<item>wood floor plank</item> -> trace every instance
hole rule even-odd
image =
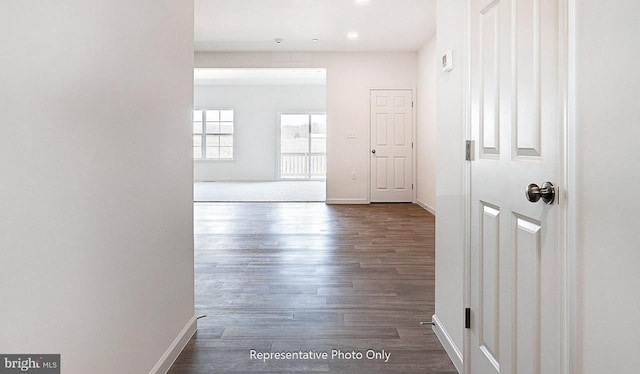
[[[295,373],[318,372],[353,373],[456,373],[454,367],[431,329],[419,325],[420,321],[429,320],[434,312],[434,268],[435,222],[433,215],[413,204],[380,204],[349,206],[330,206],[319,203],[199,203],[194,206],[196,313],[208,315],[198,321],[198,330],[168,373]],[[337,359],[295,360],[258,360],[250,358],[250,351],[274,352],[318,351],[330,354],[333,350],[366,352],[370,349],[390,353],[388,361],[364,358],[360,360]]]

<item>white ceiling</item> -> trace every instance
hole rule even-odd
[[[435,0],[371,0],[361,5],[362,0],[195,0],[195,45],[197,51],[417,51],[435,31]],[[359,36],[358,40],[350,40],[345,36],[350,32],[357,32]],[[284,42],[279,45],[273,41],[280,37]],[[313,42],[312,38],[318,38],[318,42]]]
[[[197,85],[326,85],[326,69],[316,68],[311,69],[307,68],[205,68],[196,68],[194,71],[194,83]]]

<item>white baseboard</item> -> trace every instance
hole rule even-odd
[[[326,179],[259,179],[253,180],[231,179],[194,179],[194,183],[251,183],[284,182],[326,182]]]
[[[346,204],[369,204],[370,202],[366,199],[327,199],[325,203],[329,205]]]
[[[194,183],[214,183],[218,182],[222,183],[226,182],[239,183],[252,183],[273,182],[277,182],[281,180],[269,179],[246,180],[236,179],[228,179],[220,178],[212,179],[206,178],[208,179],[194,179]]]
[[[435,216],[436,214],[436,210],[425,203],[419,200],[416,200],[416,204],[418,205],[429,212]]]
[[[193,316],[165,352],[157,363],[150,372],[150,374],[166,374],[180,354],[188,342],[197,330],[197,320],[196,316]]]
[[[463,373],[463,359],[461,351],[457,347],[437,316],[433,314],[432,319],[434,323],[432,328],[459,373]]]

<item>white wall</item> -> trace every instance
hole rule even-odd
[[[463,179],[465,167],[464,155],[463,88],[464,37],[463,26],[465,22],[465,0],[437,0],[437,59],[448,49],[453,50],[453,70],[447,73],[437,68],[437,135],[436,202],[437,207],[436,226],[436,278],[435,301],[436,315],[457,349],[462,353],[463,347],[463,305],[465,194]]]
[[[328,133],[327,156],[328,169],[327,178],[327,203],[368,203],[369,187],[369,168],[370,152],[369,133],[370,89],[381,88],[406,88],[415,90],[417,75],[417,53],[196,53],[196,67],[204,68],[209,67],[229,68],[238,67],[250,68],[275,67],[308,67],[327,68],[327,93]],[[356,131],[356,139],[347,139],[347,131]],[[352,180],[352,172],[356,172],[356,179]]]
[[[429,210],[435,213],[436,205],[436,108],[437,103],[436,96],[437,92],[436,87],[436,37],[434,34],[418,52],[417,70],[418,76],[417,99],[417,139],[416,144],[417,152],[417,201]]]
[[[640,183],[640,157],[638,151],[638,140],[640,136],[640,109],[637,98],[640,91],[640,75],[637,64],[640,59],[637,37],[640,33],[640,1],[624,0],[613,3],[593,0],[574,1],[576,8],[576,82],[575,129],[577,133],[576,155],[577,159],[576,203],[577,211],[576,236],[581,274],[578,280],[578,317],[582,316],[578,326],[583,343],[578,349],[578,372],[589,374],[613,372],[620,373],[636,373],[640,365],[640,356],[637,352],[640,345],[640,292],[640,244],[637,234],[640,223],[640,199],[637,194]]]
[[[325,112],[326,86],[319,85],[196,85],[194,92],[195,108],[234,108],[235,133],[234,138],[234,161],[195,160],[194,177],[197,181],[231,180],[242,181],[261,181],[277,179],[277,145],[279,140],[277,132],[279,112],[302,112],[310,110]]]
[[[0,222],[0,353],[61,353],[63,373],[148,373],[194,315],[193,284],[192,169],[190,123],[192,103],[193,49],[193,2],[188,0],[146,1],[111,0],[101,1],[60,0],[53,2],[27,0],[3,3],[0,15],[0,41],[3,57],[0,61]]]

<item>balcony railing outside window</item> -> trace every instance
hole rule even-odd
[[[281,165],[280,169],[281,173],[281,178],[291,178],[295,179],[314,178],[320,179],[326,177],[326,153],[315,153],[311,154],[307,153],[281,153]]]

